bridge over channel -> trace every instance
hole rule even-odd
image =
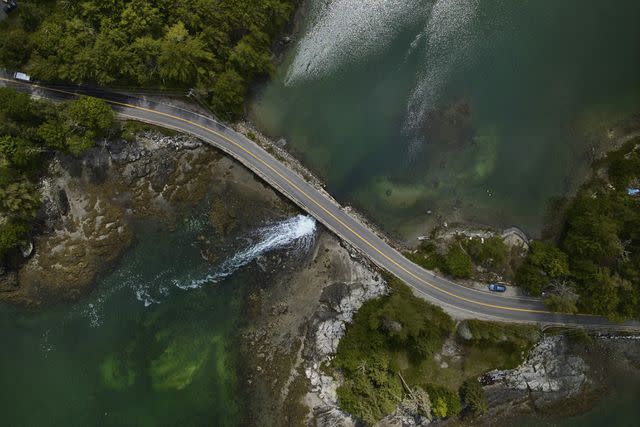
[[[640,331],[640,322],[632,321],[620,324],[598,316],[561,314],[548,311],[539,298],[506,296],[469,288],[426,270],[410,261],[354,215],[339,205],[331,196],[309,183],[298,173],[250,139],[209,117],[171,105],[102,89],[71,86],[45,86],[0,76],[0,84],[37,96],[57,100],[69,99],[79,95],[88,95],[103,99],[110,104],[118,115],[124,119],[140,121],[191,135],[221,150],[241,163],[379,267],[398,277],[413,289],[415,294],[439,306],[456,318],[475,318],[509,322],[536,323],[547,327],[554,326],[582,327],[603,330],[613,330]]]

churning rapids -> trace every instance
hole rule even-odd
[[[232,256],[202,275],[195,277],[190,274],[186,277],[176,278],[171,279],[170,282],[173,286],[183,290],[196,289],[204,285],[217,282],[231,275],[236,271],[264,254],[274,250],[287,249],[294,251],[298,254],[305,254],[312,247],[315,238],[316,222],[312,217],[304,215],[298,215],[277,223],[260,228],[248,238],[255,243],[237,252]],[[164,283],[149,283],[144,285],[139,285],[136,290],[136,297],[147,306],[160,302],[169,294],[169,287]]]

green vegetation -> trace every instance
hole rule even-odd
[[[497,323],[478,320],[466,320],[461,325],[458,331],[459,342],[470,349],[479,349],[488,353],[496,352],[500,355],[500,359],[494,359],[493,363],[500,369],[509,369],[514,368],[520,364],[523,360],[523,355],[529,350],[539,337],[538,328],[531,326],[526,326],[511,324]],[[463,328],[466,328],[463,333]]]
[[[421,396],[425,390],[432,405],[419,404],[424,415],[442,418],[459,414],[462,408],[459,393],[472,412],[479,413],[486,407],[483,394],[468,383],[490,369],[515,367],[520,363],[524,354],[538,338],[537,328],[479,322],[463,322],[458,333],[457,345],[459,354],[446,354],[442,349],[446,339],[453,336],[454,321],[440,309],[414,296],[407,287],[395,278],[387,278],[392,290],[389,296],[366,302],[356,314],[339,344],[336,355],[327,370],[340,370],[345,380],[337,392],[342,408],[370,425],[393,411],[402,399],[412,397],[403,386],[400,375],[405,379],[415,396]],[[425,399],[417,399],[424,403]]]
[[[445,255],[443,261],[444,272],[455,278],[469,278],[473,275],[474,269],[474,265],[470,257],[460,244],[454,244],[450,246]]]
[[[389,279],[393,290],[390,296],[366,302],[357,313],[345,336],[340,342],[332,366],[341,370],[347,380],[338,390],[338,395],[342,408],[366,422],[371,424],[394,410],[403,396],[403,388],[398,374],[399,366],[396,356],[398,352],[407,352],[412,360],[417,360],[428,357],[440,348],[446,336],[450,334],[453,328],[453,321],[438,307],[432,306],[415,297],[408,288],[395,279]]]
[[[33,100],[27,95],[16,92],[10,89],[0,88],[0,259],[23,240],[40,207],[40,199],[35,184],[45,166],[48,154],[57,151],[77,155],[92,146],[98,138],[106,135],[114,124],[114,116],[111,108],[102,101],[93,98],[83,97],[62,104]]]
[[[479,381],[474,378],[465,381],[460,389],[460,396],[462,400],[473,414],[480,415],[485,413],[488,409],[488,403],[483,389]]]
[[[594,178],[583,186],[569,205],[558,245],[539,242],[535,243],[527,260],[517,272],[517,283],[536,295],[547,289],[547,304],[551,309],[567,312],[581,311],[607,316],[613,319],[640,318],[640,198],[627,194],[627,187],[640,187],[640,140],[636,139],[630,142],[595,165]]]
[[[121,353],[111,353],[104,359],[100,367],[101,378],[104,385],[109,388],[116,390],[124,390],[130,387],[135,383],[136,373],[130,359],[131,355],[131,347],[128,347],[126,352]]]
[[[173,130],[149,124],[135,121],[127,121],[122,124],[120,136],[126,141],[131,142],[135,142],[137,136],[146,132],[151,132],[169,137],[176,136],[177,132]]]
[[[502,268],[508,260],[509,250],[507,246],[499,236],[493,236],[485,239],[481,239],[477,237],[469,239],[464,239],[462,242],[463,246],[475,264],[487,267]]]
[[[568,259],[566,254],[551,243],[537,241],[532,243],[530,253],[525,262],[516,273],[516,280],[519,285],[524,287],[531,293],[536,296],[540,295],[543,290],[552,280],[566,277],[569,273]]]
[[[81,83],[94,82],[100,85],[124,85],[166,88],[190,88],[207,99],[217,113],[229,120],[241,114],[243,101],[249,83],[258,77],[272,73],[271,47],[275,38],[291,15],[294,0],[195,0],[187,2],[163,0],[83,0],[70,2],[65,0],[22,0],[14,18],[0,24],[0,66],[13,70],[24,70],[40,80]]]
[[[437,246],[433,242],[425,241],[420,244],[416,251],[406,253],[407,258],[428,270],[443,269],[443,257],[438,252]]]
[[[405,254],[409,259],[427,269],[432,270],[438,269],[442,272],[455,278],[471,278],[476,276],[476,267],[480,267],[498,274],[504,274],[509,261],[510,252],[508,247],[498,235],[483,239],[477,237],[469,238],[458,236],[451,240],[441,251],[433,241],[425,241],[413,252]]]
[[[432,405],[432,412],[434,417],[441,418],[458,415],[461,411],[461,403],[458,394],[447,388],[442,386],[433,385],[429,384],[425,389],[430,397]]]

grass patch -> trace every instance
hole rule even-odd
[[[142,133],[147,132],[152,132],[157,133],[164,136],[171,137],[176,136],[177,132],[170,129],[136,121],[128,120],[122,124],[122,128],[121,135],[123,139],[129,142],[135,142],[136,136]]]
[[[413,262],[429,270],[438,270],[452,277],[465,279],[472,278],[482,280],[478,273],[478,267],[482,267],[482,269],[502,276],[510,273],[508,267],[512,257],[511,251],[499,235],[482,239],[478,237],[469,238],[459,235],[447,242],[439,241],[423,241],[414,251],[406,252],[405,256]]]

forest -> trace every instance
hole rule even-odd
[[[595,163],[592,178],[581,187],[573,197],[559,199],[551,204],[544,239],[534,241],[523,260],[519,252],[513,257],[501,238],[496,236],[487,239],[456,237],[442,249],[432,240],[423,241],[416,250],[404,253],[409,259],[427,269],[439,271],[454,278],[486,281],[486,277],[478,274],[479,266],[484,272],[494,273],[519,286],[533,296],[543,297],[550,310],[571,313],[581,312],[601,315],[617,321],[640,318],[640,139],[636,138]]]
[[[576,196],[566,202],[559,234],[556,239],[543,242],[535,242],[525,262],[516,273],[516,283],[528,290],[533,295],[544,295],[548,306],[556,311],[569,312],[585,312],[606,316],[615,320],[640,318],[640,199],[632,190],[640,186],[640,140],[636,138],[617,150],[610,153],[594,165],[594,177],[579,190]]]
[[[208,104],[221,117],[231,120],[240,117],[247,88],[255,79],[272,73],[271,49],[275,39],[292,14],[295,0],[198,0],[186,1],[164,0],[26,0],[20,2],[19,10],[0,26],[0,68],[25,71],[37,80],[167,89],[190,89]]]
[[[114,126],[115,122],[113,110],[103,101],[94,98],[80,97],[62,104],[58,104],[48,101],[35,100],[26,95],[7,88],[0,88],[0,262],[23,241],[35,222],[41,202],[36,183],[46,168],[47,160],[56,152],[72,155],[78,155],[94,145],[97,139],[106,135]]]

